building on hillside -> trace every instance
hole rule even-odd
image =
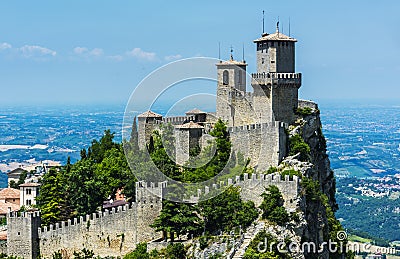
[[[39,190],[40,184],[38,183],[25,183],[20,185],[20,205],[23,206],[30,208],[32,205],[36,205],[36,199],[35,199],[39,194]]]
[[[24,173],[28,172],[27,170],[22,167],[19,167],[7,173],[8,179],[8,186],[10,186],[10,182],[13,181],[16,183],[18,182],[22,173]]]
[[[5,217],[8,211],[18,211],[20,208],[20,191],[17,189],[9,188],[5,188],[0,191],[0,217]]]

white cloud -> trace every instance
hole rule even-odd
[[[77,55],[88,57],[99,57],[103,55],[104,53],[103,49],[99,48],[95,48],[91,50],[85,47],[75,47],[73,50],[73,52]]]
[[[97,56],[98,57],[103,55],[103,49],[99,48],[94,48],[94,49],[90,51],[90,55],[95,56]]]
[[[88,49],[84,47],[75,47],[73,51],[74,51],[75,54],[82,54],[88,51]]]
[[[163,58],[167,61],[171,61],[175,60],[182,59],[182,55],[179,54],[175,55],[166,56]]]
[[[44,47],[33,45],[25,45],[19,49],[24,57],[32,57],[41,56],[39,57],[48,56],[56,56],[56,51]]]
[[[8,43],[1,43],[0,46],[0,50],[10,49],[13,47]]]
[[[111,60],[118,61],[122,61],[124,59],[122,55],[115,55],[111,56],[106,57]]]
[[[155,60],[156,58],[156,54],[153,52],[148,52],[144,51],[140,48],[135,48],[132,50],[125,53],[128,55],[128,56],[144,60],[151,61]]]

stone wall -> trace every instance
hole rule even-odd
[[[294,85],[278,85],[277,87],[273,86],[272,89],[272,102],[273,120],[278,121],[282,121],[289,124],[293,123],[295,118],[295,114],[294,113],[298,106],[298,87]]]
[[[211,186],[207,186],[202,189],[197,189],[197,195],[191,197],[188,201],[195,203],[199,200],[201,195],[210,193],[214,190],[226,187],[232,185],[238,186],[242,189],[240,195],[243,200],[248,201],[253,201],[257,207],[261,204],[263,199],[261,195],[267,187],[274,185],[278,187],[285,201],[284,206],[289,212],[295,210],[298,205],[299,197],[300,179],[296,176],[290,178],[287,174],[283,180],[279,174],[250,174],[245,173],[243,177],[238,176],[234,179],[230,178],[225,181],[223,181],[219,184],[214,184]]]
[[[287,137],[285,130],[286,124],[279,122],[269,122],[271,123],[254,124],[229,128],[230,138],[234,150],[239,151],[247,158],[251,158],[250,166],[256,167],[258,172],[262,172],[266,170],[271,166],[277,166],[286,154],[287,150]]]
[[[39,212],[31,213],[26,212],[22,212],[19,216],[17,212],[10,212],[7,216],[7,254],[10,256],[15,256],[23,258],[37,258],[39,251],[39,246],[38,242],[39,238],[38,233],[38,229],[41,223]]]
[[[93,251],[95,255],[121,257],[135,248],[137,243],[149,241],[161,237],[149,226],[158,216],[162,207],[161,199],[162,195],[162,191],[165,187],[165,183],[159,183],[158,185],[151,183],[149,187],[146,183],[139,182],[136,186],[137,194],[136,192],[137,202],[123,206],[66,221],[57,223],[46,227],[40,228],[40,217],[38,212],[34,213],[26,213],[19,216],[12,213],[9,214],[8,233],[8,255],[13,255],[24,258],[37,258],[39,250],[42,258],[51,258],[54,253],[59,251],[67,258],[72,257],[74,251],[80,251],[85,248]]]

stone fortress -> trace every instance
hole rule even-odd
[[[316,103],[298,100],[298,90],[301,85],[301,74],[295,72],[295,39],[280,33],[278,29],[274,34],[263,33],[261,38],[255,40],[257,51],[257,72],[250,75],[253,92],[246,92],[246,69],[247,65],[245,61],[235,61],[232,56],[229,61],[221,61],[216,64],[218,77],[216,113],[207,113],[197,109],[187,112],[185,116],[164,118],[158,114],[148,111],[138,116],[139,147],[143,149],[151,138],[151,133],[163,124],[169,123],[174,124],[177,154],[176,162],[182,164],[189,159],[189,149],[196,146],[204,146],[210,138],[208,134],[219,117],[227,124],[233,148],[250,158],[252,165],[257,169],[257,173],[231,179],[197,191],[197,196],[190,197],[194,203],[203,194],[232,184],[242,187],[241,197],[245,200],[253,200],[258,206],[261,202],[261,194],[267,186],[276,185],[280,190],[285,200],[285,208],[290,211],[295,209],[298,203],[299,181],[295,175],[291,180],[287,175],[284,179],[276,175],[265,175],[261,173],[271,166],[277,166],[287,154],[287,144],[288,138],[286,130],[295,119],[295,112],[298,107],[308,107],[316,109]],[[59,223],[41,228],[40,212],[19,214],[15,213],[8,213],[8,234],[7,247],[8,255],[13,255],[23,258],[51,258],[55,252],[60,252],[65,256],[72,256],[74,251],[79,251],[85,248],[93,251],[95,255],[108,256],[121,256],[133,250],[137,243],[150,241],[160,237],[150,226],[162,209],[161,202],[163,191],[168,182],[156,183],[138,182],[136,186],[136,201],[131,204]]]
[[[175,126],[176,154],[175,162],[182,165],[189,159],[189,150],[197,146],[202,146],[207,144],[206,140],[211,138],[208,133],[218,118],[222,119],[228,126],[233,149],[240,152],[246,157],[251,159],[251,165],[262,172],[266,170],[271,166],[277,166],[287,154],[287,135],[284,130],[295,120],[295,112],[299,105],[309,105],[313,106],[316,104],[305,101],[298,101],[298,90],[301,85],[301,73],[295,73],[295,44],[297,40],[281,33],[277,25],[276,33],[271,34],[263,33],[261,38],[255,40],[257,51],[257,72],[252,74],[250,79],[253,92],[246,92],[247,65],[245,61],[235,61],[231,53],[230,60],[217,62],[217,88],[216,113],[209,113],[196,109],[186,112],[186,116],[172,117],[166,117],[150,111],[138,115],[139,147],[143,149],[150,140],[151,134],[154,130],[159,129],[162,124],[171,123]]]

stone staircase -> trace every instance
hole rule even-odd
[[[247,248],[250,244],[250,243],[257,234],[265,228],[265,223],[260,221],[256,221],[256,224],[252,226],[250,226],[244,234],[243,240],[239,247],[236,250],[235,248],[235,252],[231,258],[234,259],[238,259],[243,258],[244,255]]]

